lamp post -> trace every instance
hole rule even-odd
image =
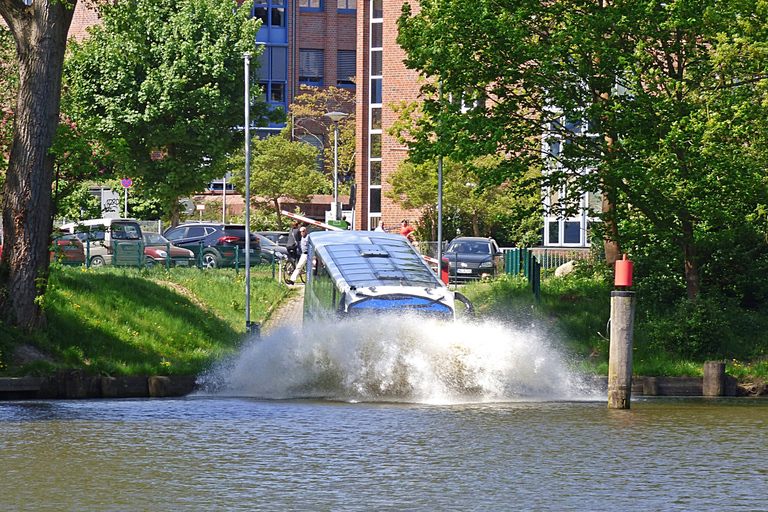
[[[325,114],[325,116],[332,120],[334,124],[334,185],[333,198],[334,204],[333,208],[334,216],[334,220],[340,220],[340,209],[338,203],[338,122],[342,119],[348,116],[348,114],[341,112],[336,111]]]
[[[251,333],[250,309],[250,217],[250,130],[250,95],[249,86],[250,78],[249,73],[251,53],[243,53],[244,62],[245,94],[244,102],[245,104],[244,114],[245,120],[244,126],[245,142],[245,290],[246,294],[245,299],[245,326],[247,335]]]

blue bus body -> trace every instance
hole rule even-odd
[[[456,319],[454,295],[436,275],[422,257],[403,236],[398,234],[358,231],[311,232],[309,240],[308,267],[304,301],[304,319],[320,320],[324,318],[341,317],[364,314],[399,313],[413,313],[451,321]]]

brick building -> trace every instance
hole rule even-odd
[[[404,53],[396,43],[397,31],[397,22],[404,0],[368,0],[359,6],[357,17],[357,78],[356,135],[357,139],[356,174],[357,191],[355,229],[373,230],[382,219],[387,229],[391,229],[404,218],[413,223],[420,217],[419,211],[406,211],[383,195],[392,188],[387,184],[387,178],[396,172],[398,164],[407,157],[407,147],[399,144],[395,137],[387,134],[387,130],[392,126],[397,117],[390,106],[404,101],[411,102],[418,98],[417,74],[403,65]]]

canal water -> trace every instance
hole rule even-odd
[[[567,359],[546,342],[547,336],[497,325],[439,327],[408,322],[368,324],[315,326],[315,330],[287,329],[244,347],[239,357],[221,364],[201,378],[201,391],[181,399],[0,402],[0,510],[103,511],[197,510],[204,511],[360,511],[675,510],[750,511],[767,510],[768,401],[763,399],[635,398],[629,411],[607,410],[605,397],[568,370]]]

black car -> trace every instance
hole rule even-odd
[[[254,234],[259,238],[261,246],[261,258],[263,264],[272,264],[273,260],[287,257],[287,250],[286,248],[275,243],[268,237],[259,232]]]
[[[452,240],[443,257],[449,261],[449,277],[452,282],[457,282],[479,279],[486,277],[494,277],[503,271],[503,265],[502,254],[495,240],[489,238],[467,237],[459,237]]]
[[[194,252],[198,262],[205,268],[231,267],[236,265],[245,266],[245,226],[212,222],[186,222],[175,227],[168,228],[163,234],[172,244],[188,249]],[[257,265],[261,264],[261,249],[260,238],[254,233],[250,234],[250,265]]]

